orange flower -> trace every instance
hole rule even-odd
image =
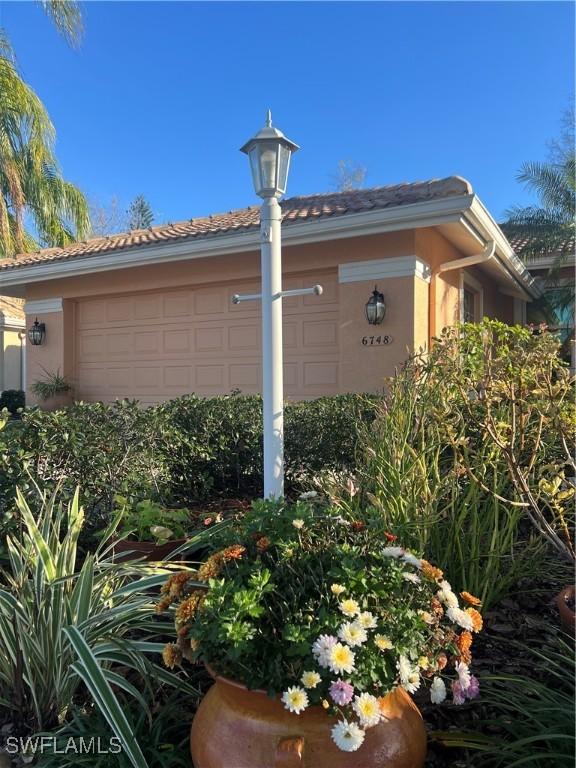
[[[386,539],[390,542],[396,541],[398,537],[388,532],[384,532],[384,535]]]
[[[172,669],[176,666],[180,665],[182,661],[182,653],[178,646],[174,644],[167,644],[164,648],[162,654],[163,662],[168,668]]]
[[[481,600],[466,591],[461,591],[460,595],[464,601],[470,605],[475,606],[481,606]]]
[[[271,543],[269,538],[265,535],[261,535],[256,542],[256,547],[258,552],[262,553],[268,550]]]
[[[186,624],[193,620],[201,605],[204,599],[204,594],[199,591],[194,591],[193,594],[181,603],[176,612],[176,624],[179,626]]]
[[[244,546],[236,544],[229,547],[222,551],[222,555],[226,563],[232,560],[240,560],[246,551],[246,549]]]
[[[483,620],[481,614],[475,609],[470,607],[466,609],[466,613],[471,617],[473,625],[473,632],[481,632],[483,625]]]
[[[202,564],[198,570],[197,575],[199,580],[207,582],[211,579],[216,578],[220,575],[224,561],[223,555],[221,552],[217,552],[208,558],[205,563]]]
[[[421,570],[424,576],[429,579],[433,581],[438,581],[442,579],[444,574],[442,570],[432,565],[426,560],[422,559],[421,564]]]
[[[448,660],[446,653],[442,652],[440,652],[437,657],[436,660],[436,667],[438,671],[442,670],[447,666]]]
[[[430,605],[432,614],[440,619],[444,614],[444,610],[438,598],[434,597],[431,600]]]
[[[364,522],[360,521],[353,521],[350,526],[352,531],[355,532],[360,532],[366,529],[366,525]]]
[[[162,594],[168,594],[173,598],[179,597],[181,594],[187,582],[191,579],[193,574],[189,572],[183,571],[170,576],[161,589]]]
[[[164,598],[156,605],[155,610],[157,613],[161,613],[167,609],[171,604],[172,600],[168,597]]]
[[[464,631],[456,638],[456,645],[458,649],[460,658],[464,663],[469,664],[471,660],[471,653],[470,651],[473,640],[472,634],[468,631]]]

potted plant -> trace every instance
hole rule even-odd
[[[39,401],[39,407],[44,410],[59,410],[71,404],[73,388],[70,382],[63,377],[58,370],[54,373],[49,373],[45,371],[45,377],[35,382],[32,386],[32,391]]]
[[[164,507],[152,500],[146,499],[135,502],[118,494],[115,499],[119,521],[117,529],[118,538],[114,545],[114,552],[116,560],[125,560],[133,558],[142,558],[147,562],[166,560],[173,552],[186,543],[186,525],[189,521],[189,513],[187,509],[172,509]]]
[[[223,525],[210,541],[218,547],[198,569],[173,574],[164,586],[158,611],[174,610],[177,640],[165,647],[164,662],[171,668],[187,660],[204,662],[215,681],[200,705],[191,729],[191,753],[195,768],[266,768],[310,765],[316,768],[420,768],[424,763],[427,737],[420,714],[409,695],[428,683],[433,703],[447,698],[446,678],[452,677],[450,699],[457,704],[478,694],[478,682],[470,671],[472,637],[483,625],[476,598],[465,593],[457,597],[439,569],[397,545],[375,511],[352,517],[313,500],[294,503],[257,502],[243,518]]]

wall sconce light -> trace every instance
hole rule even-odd
[[[34,323],[28,331],[28,338],[31,344],[36,346],[42,344],[44,340],[46,332],[45,323],[39,323],[37,317]]]
[[[369,324],[374,325],[378,325],[382,323],[384,319],[386,311],[386,307],[383,294],[378,290],[376,285],[371,296],[365,306],[366,317]]]

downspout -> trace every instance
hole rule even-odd
[[[429,287],[429,336],[430,344],[436,333],[436,279],[439,274],[457,269],[462,269],[471,266],[484,263],[493,258],[495,251],[495,241],[489,240],[481,253],[445,262],[436,267],[432,272]]]

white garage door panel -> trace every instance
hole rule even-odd
[[[225,394],[235,389],[248,393],[259,392],[261,387],[260,349],[261,345],[260,310],[258,301],[233,306],[230,297],[235,293],[258,293],[258,284],[240,284],[121,296],[108,299],[83,299],[78,301],[77,374],[79,396],[83,399],[111,401],[117,398],[136,398],[147,404],[193,392],[202,395]],[[293,297],[284,301],[285,390],[289,397],[311,397],[338,392],[338,286],[335,274],[285,279],[284,289],[299,288],[321,282],[325,290],[322,296]]]

